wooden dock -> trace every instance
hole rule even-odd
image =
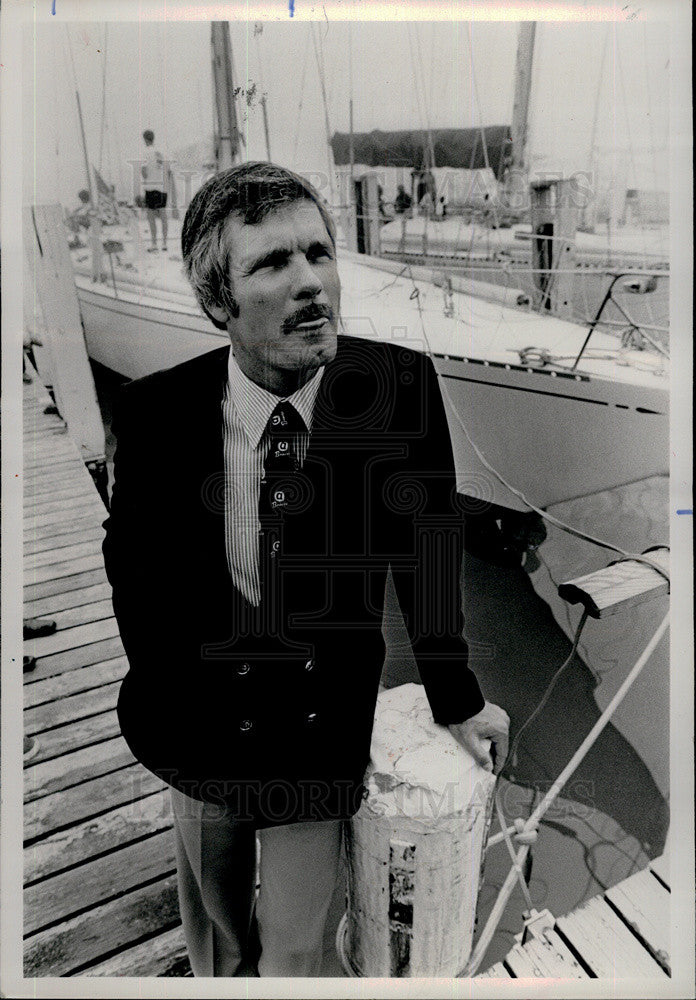
[[[669,867],[667,856],[652,861],[649,868],[638,872],[582,905],[566,916],[550,920],[550,926],[531,933],[525,943],[516,944],[503,960],[481,974],[478,978],[539,978],[572,979],[641,977],[666,980],[671,976],[671,921]]]
[[[102,975],[157,976],[190,974],[179,919],[168,795],[162,782],[136,763],[119,733],[115,709],[119,683],[128,668],[113,612],[101,551],[105,508],[60,416],[43,413],[51,401],[38,381],[24,387],[24,618],[47,617],[57,622],[56,633],[25,642],[24,653],[36,657],[36,669],[24,675],[24,732],[37,740],[35,756],[25,762],[24,896],[25,976]]]
[[[25,386],[24,415],[25,500],[24,513],[24,618],[47,617],[57,621],[56,633],[26,642],[24,652],[37,658],[34,670],[24,675],[25,732],[37,740],[36,754],[25,761],[24,936],[25,976],[190,976],[179,916],[169,798],[165,785],[136,762],[119,734],[115,709],[118,688],[127,666],[112,608],[101,552],[105,508],[60,416],[43,413],[50,399],[38,381]],[[670,973],[670,900],[668,867],[664,859],[659,860],[513,948],[504,960],[481,974],[486,977],[620,978],[624,976],[667,977]],[[324,975],[340,975],[331,927],[326,937]],[[343,910],[342,886],[337,886],[333,920],[335,926]]]

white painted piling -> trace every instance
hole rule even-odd
[[[342,960],[349,974],[368,977],[452,977],[465,968],[471,951],[485,844],[490,821],[495,778],[479,766],[445,728],[434,723],[424,690],[420,685],[408,684],[383,692],[378,700],[366,786],[369,794],[347,828],[348,910],[340,928],[337,942]]]

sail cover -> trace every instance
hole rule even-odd
[[[507,155],[510,150],[510,125],[496,125],[483,128],[457,128],[433,130],[432,135],[436,167],[479,169],[486,167],[486,153],[488,164],[498,179],[501,179]],[[417,170],[428,166],[428,134],[423,130],[389,131],[374,130],[368,133],[355,133],[353,137],[354,162],[373,167],[384,166],[410,167]],[[331,140],[335,165],[344,165],[350,162],[350,138],[348,133],[335,132]]]

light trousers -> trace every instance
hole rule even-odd
[[[251,823],[237,821],[223,808],[196,800],[172,788],[171,793],[174,822],[180,911],[192,970],[195,976],[241,976],[258,974],[262,976],[319,976],[321,965],[323,932],[339,869],[342,823],[338,821],[299,823],[259,830],[261,853],[259,876],[260,888],[256,901],[256,831]]]

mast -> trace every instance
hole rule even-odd
[[[217,171],[228,168],[239,161],[241,137],[237,121],[233,75],[233,65],[229,26],[227,21],[212,21],[211,26],[212,66],[216,113],[215,153]]]
[[[88,154],[79,92],[72,48],[71,40],[68,27],[65,24],[66,34],[75,90],[75,94],[82,148],[91,208],[96,209]]]
[[[515,83],[511,129],[511,138],[512,152],[505,181],[505,192],[508,205],[512,208],[520,208],[526,203],[528,166],[527,159],[528,123],[536,29],[536,21],[526,21],[520,23],[515,74]]]

